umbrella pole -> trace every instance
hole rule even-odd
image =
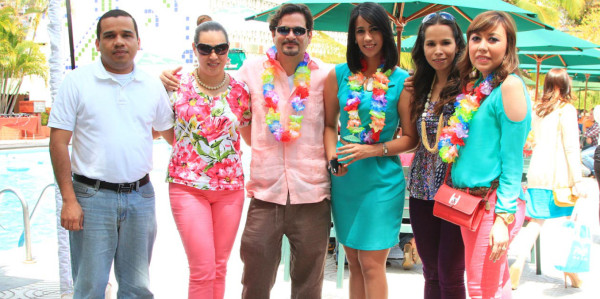
[[[71,66],[71,70],[75,70],[75,61],[74,48],[73,33],[73,29],[71,13],[71,7],[70,0],[66,0],[67,18],[67,22],[70,52]]]
[[[538,93],[539,79],[540,73],[541,61],[540,59],[536,59],[536,78],[535,95],[535,102],[539,101],[538,100]]]
[[[588,83],[590,75],[591,74],[585,74],[586,81],[585,84],[585,104],[587,104],[587,97],[588,87]]]
[[[400,66],[401,62],[401,41],[402,33],[405,25],[399,22],[394,22],[396,23],[397,37],[397,42],[398,60],[397,65]]]

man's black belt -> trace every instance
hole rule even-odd
[[[144,177],[137,181],[129,183],[111,183],[95,179],[93,179],[77,174],[73,174],[73,180],[78,182],[99,188],[111,190],[120,193],[131,193],[133,190],[138,191],[139,187],[143,186],[151,181],[147,173]]]

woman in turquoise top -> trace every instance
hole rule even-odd
[[[468,125],[469,129],[464,146],[459,146],[458,156],[452,166],[451,177],[454,188],[474,188],[478,187],[487,188],[498,185],[497,189],[489,196],[489,209],[485,214],[477,231],[461,228],[465,251],[465,261],[469,298],[511,298],[511,291],[506,253],[511,239],[521,227],[524,217],[524,206],[521,182],[523,167],[523,156],[522,152],[531,123],[531,105],[525,85],[518,75],[518,60],[516,52],[516,38],[514,21],[507,13],[491,11],[481,14],[475,18],[467,30],[468,50],[458,64],[461,76],[461,89],[465,90],[476,79],[476,85],[485,79],[492,87],[487,89],[483,83],[482,94],[488,93]],[[444,147],[439,154],[444,155]]]
[[[384,8],[374,3],[363,3],[355,7],[351,14],[348,34],[347,63],[336,66],[327,77],[324,90],[325,108],[325,130],[324,135],[326,154],[329,159],[339,158],[340,167],[332,170],[332,208],[337,238],[346,250],[350,272],[350,298],[387,298],[386,259],[390,248],[397,244],[404,202],[405,182],[398,154],[416,147],[416,126],[410,121],[410,97],[401,92],[407,73],[396,67],[398,56],[389,20]],[[403,136],[398,139],[394,138],[399,122],[402,126]],[[338,119],[341,123],[341,140],[338,142]]]

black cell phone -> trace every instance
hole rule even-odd
[[[332,173],[336,175],[339,169],[339,163],[337,158],[336,158],[329,160],[329,165]]]

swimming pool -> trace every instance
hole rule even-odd
[[[54,182],[48,147],[41,148],[10,150],[0,150],[0,190],[11,188],[19,192],[28,203],[30,215],[37,199],[45,186]],[[5,193],[0,195],[0,251],[16,248],[23,230],[22,210],[20,201],[13,194]],[[56,239],[56,221],[54,188],[50,188],[43,196],[31,220],[31,241],[34,249],[36,245],[50,239]],[[157,182],[163,181],[167,166],[163,158],[170,156],[171,148],[164,140],[156,140],[153,147],[154,167],[152,172]]]
[[[0,190],[10,188],[19,192],[28,203],[30,214],[33,209],[36,201],[45,186],[53,183],[53,178],[49,155],[48,148],[36,148],[34,149],[25,149],[0,151]],[[23,220],[21,203],[12,193],[3,193],[0,197],[0,240],[0,250],[5,250],[17,247],[21,235],[23,231]],[[54,188],[50,188],[42,198],[31,220],[31,238],[32,244],[40,243],[44,240],[52,237],[56,238],[56,222],[55,211]]]

